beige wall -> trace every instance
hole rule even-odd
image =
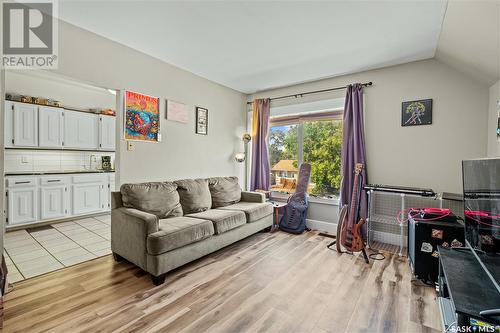
[[[162,143],[135,142],[135,151],[127,151],[125,141],[121,139],[117,155],[117,165],[119,172],[120,182],[130,182],[227,175],[235,175],[244,178],[244,165],[234,162],[234,153],[244,150],[240,139],[245,130],[245,95],[202,78],[132,49],[61,21],[59,28],[59,68],[56,73],[96,86],[115,89],[125,89],[174,100],[187,104],[189,112],[189,124],[182,124],[165,120],[165,111],[163,102],[161,110],[161,123]],[[209,108],[209,135],[195,135],[195,105]]]
[[[461,192],[461,159],[486,157],[486,133],[488,109],[488,88],[468,77],[435,60],[427,60],[349,75],[258,93],[249,97],[249,101],[256,97],[270,97],[341,86],[351,83],[373,81],[373,86],[365,88],[365,119],[367,154],[368,182],[372,183],[424,187],[430,187],[436,191]],[[401,127],[401,102],[426,98],[433,98],[433,124],[429,126]],[[344,91],[307,98],[309,99],[332,98],[344,95]],[[294,98],[279,103],[298,103]]]
[[[489,108],[487,136],[488,136],[488,157],[500,157],[500,141],[497,137],[496,131],[498,124],[498,118],[500,110],[500,81],[497,81],[494,85],[490,87],[489,92]]]

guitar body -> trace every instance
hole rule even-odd
[[[350,251],[354,252],[358,252],[364,249],[365,247],[365,243],[362,237],[362,233],[361,229],[364,224],[365,224],[365,220],[364,219],[360,219],[358,223],[353,226],[352,231],[352,238]]]

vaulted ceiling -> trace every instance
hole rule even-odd
[[[63,1],[59,3],[60,18],[68,22],[138,50],[193,73],[242,92],[251,93],[262,90],[424,59],[433,58],[437,54],[438,59],[457,68],[470,65],[477,77],[488,82],[495,79],[495,60],[483,61],[482,46],[474,45],[478,53],[462,50],[463,35],[467,36],[471,43],[479,44],[476,30],[491,29],[481,18],[474,19],[474,27],[468,28],[468,19],[463,19],[468,10],[462,5],[447,2],[443,0],[427,1],[138,1]],[[495,47],[492,42],[483,53],[491,54]],[[478,14],[492,14],[479,9]]]

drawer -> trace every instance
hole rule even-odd
[[[36,186],[36,177],[15,177],[9,178],[11,177],[7,178],[6,179],[6,188],[21,187]]]
[[[68,178],[66,177],[62,177],[58,175],[54,176],[46,176],[40,177],[40,185],[44,186],[57,185],[64,185],[68,183]]]

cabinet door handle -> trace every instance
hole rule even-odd
[[[32,182],[30,181],[17,181],[15,182],[16,186],[18,184],[28,184]]]
[[[53,180],[47,180],[47,182],[59,182],[62,180],[55,179]]]

